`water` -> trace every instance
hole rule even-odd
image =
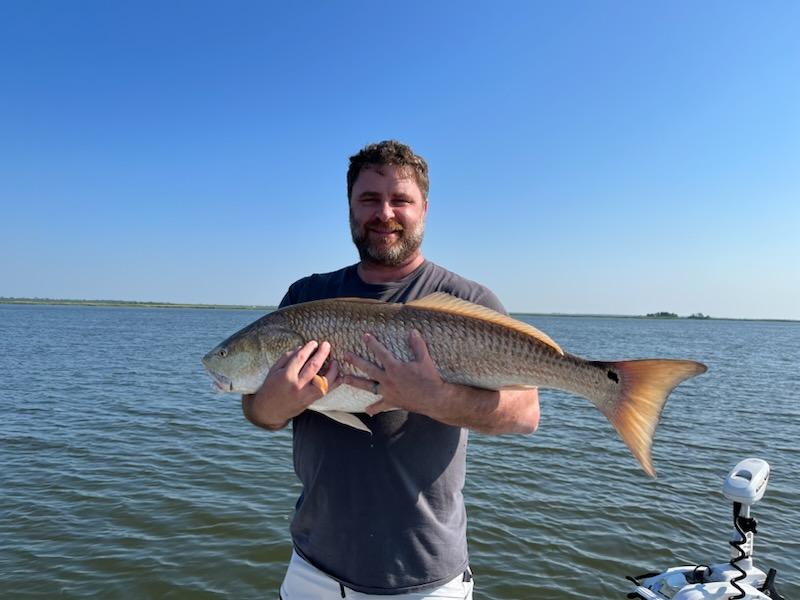
[[[291,550],[287,528],[299,487],[292,470],[290,430],[269,434],[245,422],[235,396],[214,394],[198,358],[220,340],[259,315],[251,311],[105,308],[0,305],[0,598],[274,598]],[[755,564],[778,569],[779,590],[788,598],[800,598],[800,454],[799,447],[800,323],[535,317],[531,320],[571,352],[600,359],[648,356],[693,357],[709,364],[709,373],[677,388],[664,412],[653,451],[658,480],[647,479],[604,418],[587,402],[559,392],[543,391],[541,428],[534,436],[471,436],[466,490],[471,555],[478,599],[622,599],[631,588],[623,576],[675,565],[724,562],[730,533],[730,506],[720,493],[723,475],[739,460],[752,455],[769,461],[773,472],[765,499],[753,509],[760,522]]]

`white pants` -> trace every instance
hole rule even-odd
[[[288,569],[280,591],[280,600],[339,600],[343,598],[341,586],[338,582],[310,564],[293,551]],[[358,592],[344,587],[344,597],[351,600],[413,600],[446,599],[472,600],[473,580],[465,581],[462,573],[455,578],[439,587],[421,592],[413,592],[396,595],[373,595]]]

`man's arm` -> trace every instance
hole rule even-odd
[[[314,340],[299,348],[285,353],[273,366],[256,394],[242,395],[242,407],[244,415],[251,423],[268,430],[274,431],[284,428],[293,417],[299,414],[314,402],[322,397],[323,393],[314,381],[330,352],[330,345],[327,341],[319,344]],[[332,361],[326,376],[330,384],[330,390],[337,385],[338,367],[336,362]]]
[[[352,353],[347,354],[346,359],[366,374],[367,378],[347,375],[342,378],[342,382],[372,392],[376,383],[382,399],[366,409],[370,415],[392,408],[398,408],[422,414],[451,425],[469,428],[479,432],[495,434],[508,433],[532,433],[538,426],[540,414],[539,410],[538,393],[537,389],[492,391],[444,382],[428,352],[427,345],[416,330],[409,337],[409,345],[415,357],[414,361],[404,362],[397,359],[371,335],[365,335],[365,341],[370,350],[384,367],[380,367]]]
[[[426,412],[427,416],[448,424],[461,427],[488,434],[529,434],[535,432],[538,427],[540,417],[538,389],[493,391],[452,384],[445,384],[445,394]]]

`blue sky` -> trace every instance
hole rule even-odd
[[[356,262],[347,224],[345,175],[348,157],[368,142],[394,137],[410,144],[430,162],[430,209],[424,248],[426,257],[492,288],[511,311],[638,314],[663,310],[725,317],[800,318],[800,5],[792,2],[486,2],[111,2],[5,1],[0,7],[0,295],[212,303],[275,304],[294,279]]]

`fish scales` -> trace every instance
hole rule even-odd
[[[307,307],[286,313],[293,330],[300,332],[304,340],[327,340],[332,344],[331,356],[342,364],[344,371],[364,375],[344,361],[344,353],[348,350],[382,366],[363,341],[363,334],[370,331],[398,360],[409,361],[414,358],[408,343],[408,336],[413,329],[418,330],[426,342],[430,354],[445,381],[490,389],[498,389],[512,385],[538,385],[559,380],[557,373],[564,375],[569,372],[559,368],[558,354],[537,341],[495,324],[483,322],[473,323],[467,317],[397,306],[393,311],[382,310],[383,306],[370,304],[343,304],[325,313],[325,318],[319,318],[320,313]]]

